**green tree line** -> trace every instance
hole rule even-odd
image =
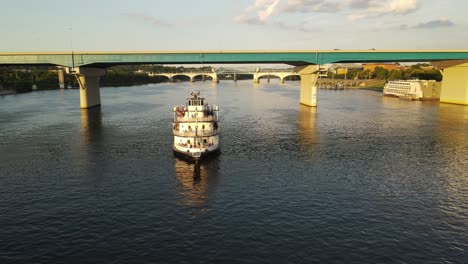
[[[29,92],[32,90],[32,86],[36,85],[39,90],[58,89],[58,76],[56,72],[52,72],[51,70],[54,70],[54,67],[25,67],[21,68],[15,67],[0,67],[0,89],[7,90],[11,90],[15,91],[19,93]]]
[[[409,67],[391,70],[384,69],[383,67],[376,67],[374,71],[366,70],[349,69],[347,74],[337,74],[329,73],[329,78],[344,79],[375,79],[388,81],[391,80],[405,80],[412,79],[431,80],[442,81],[442,76],[439,70],[431,67],[426,67],[430,64],[417,64]]]
[[[108,86],[122,86],[143,84],[152,83],[157,83],[167,81],[167,77],[159,76],[150,77],[146,72],[177,73],[196,71],[211,71],[211,66],[197,67],[187,67],[177,66],[179,67],[156,65],[119,65],[107,69],[105,75],[101,77],[100,81],[101,87]],[[34,84],[38,90],[42,90],[59,89],[59,85],[58,74],[55,67],[34,66],[32,67],[0,67],[0,90],[12,90],[19,93],[30,92]],[[70,75],[65,75],[65,86],[69,86],[75,87],[78,85],[74,76]],[[178,79],[185,80],[185,76],[177,76],[173,78]]]

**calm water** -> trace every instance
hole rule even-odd
[[[319,91],[318,109],[299,106],[299,82],[260,84],[225,81],[214,86],[210,83],[184,83],[101,89],[102,109],[80,110],[78,90],[50,91],[0,97],[0,263],[310,263],[314,262],[369,263],[383,262],[416,263],[468,263],[468,107],[444,104],[401,101],[370,91]],[[222,151],[220,156],[197,167],[174,158],[171,151],[171,106],[183,103],[187,90],[200,89],[209,102],[221,105]]]

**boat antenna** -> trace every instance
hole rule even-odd
[[[318,49],[316,49],[316,58],[315,58],[318,71],[320,70],[320,66],[319,59]]]

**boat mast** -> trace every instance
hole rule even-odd
[[[195,145],[198,139],[198,104],[196,107],[195,119],[196,118],[195,134]]]

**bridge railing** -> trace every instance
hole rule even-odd
[[[221,74],[244,74],[265,73],[285,73],[298,74],[293,70],[295,69],[247,69],[249,70],[243,69],[228,69],[225,68],[221,69],[216,69],[213,71],[197,71],[175,72],[150,72],[147,74],[151,76],[154,75],[174,75],[195,74],[214,74],[212,73]]]
[[[173,75],[176,74],[174,75],[182,74],[180,75],[187,74],[211,74],[214,72],[210,71],[187,71],[185,72],[148,72],[148,74],[153,75]]]

